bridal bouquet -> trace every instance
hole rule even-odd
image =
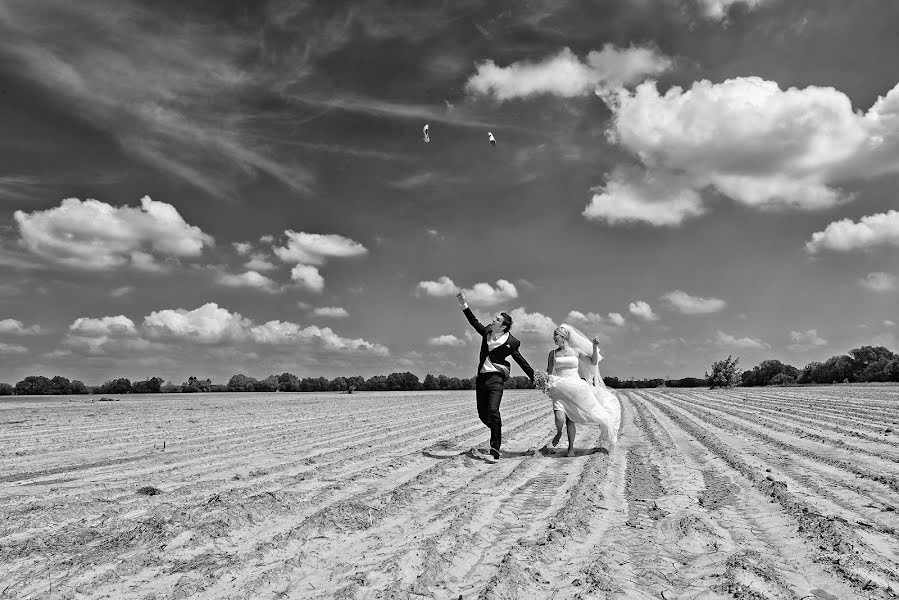
[[[545,393],[550,386],[551,388],[551,375],[544,371],[539,370],[535,370],[534,375],[534,380],[535,388],[539,389]]]

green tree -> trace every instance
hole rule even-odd
[[[87,394],[91,392],[87,387],[82,381],[78,380],[72,380],[71,385],[71,394]]]
[[[0,383],[0,396],[14,395],[16,389],[11,384],[5,383]]]
[[[161,378],[157,377],[153,377],[146,380],[133,382],[131,386],[131,393],[139,394],[156,393],[160,393],[162,384],[165,381]]]
[[[187,382],[182,383],[181,387],[181,391],[187,393],[194,393],[207,392],[211,391],[211,379],[201,380],[194,376],[190,376]]]
[[[739,362],[739,358],[733,359],[730,354],[726,359],[713,362],[710,373],[705,374],[709,387],[713,389],[720,387],[728,388],[736,386],[740,383],[740,374],[737,368]]]

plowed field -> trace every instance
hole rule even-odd
[[[92,402],[88,397],[6,399],[0,402],[0,598],[473,598],[836,599],[899,598],[899,387],[823,387],[732,390],[642,390],[621,392],[623,437],[610,453],[598,448],[598,430],[580,427],[575,458],[544,447],[554,431],[548,399],[534,390],[507,390],[503,402],[505,456],[495,465],[470,457],[465,450],[486,446],[488,431],[477,421],[473,392],[125,396],[115,402]]]

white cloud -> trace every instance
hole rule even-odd
[[[626,324],[626,320],[621,314],[616,312],[613,312],[608,315],[609,319],[613,324],[617,326],[622,327]]]
[[[251,252],[252,248],[252,243],[248,242],[233,242],[232,245],[237,253],[242,256],[246,256]]]
[[[208,344],[226,341],[238,341],[246,338],[246,330],[252,324],[238,313],[232,313],[214,303],[208,303],[194,310],[176,309],[168,309],[152,312],[143,320],[143,328],[150,338],[178,340]]]
[[[247,67],[244,57],[256,45],[240,32],[224,30],[209,23],[158,12],[150,18],[140,2],[71,3],[67,2],[15,2],[2,4],[3,50],[7,66],[70,109],[72,116],[107,134],[128,152],[163,171],[218,196],[234,196],[233,174],[252,175],[262,171],[297,190],[307,190],[313,174],[296,160],[293,153],[277,152],[271,140],[260,140],[247,121],[246,108],[233,100],[255,90],[272,76]],[[279,79],[289,79],[302,69],[279,74]]]
[[[604,186],[599,187],[582,213],[588,220],[602,221],[610,225],[637,223],[644,223],[655,226],[679,226],[687,219],[700,216],[706,212],[699,193],[685,184],[683,177],[653,172],[638,172],[632,169],[616,168],[609,176]]]
[[[666,301],[674,308],[684,314],[692,315],[695,314],[708,314],[720,311],[726,306],[726,301],[716,298],[704,298],[690,295],[680,290],[674,290],[665,294],[660,298]]]
[[[0,334],[29,335],[39,335],[45,332],[36,324],[28,326],[24,326],[23,322],[15,319],[8,318],[0,320]]]
[[[732,335],[717,329],[714,343],[722,347],[754,350],[769,349],[772,347],[760,339],[747,337],[738,338]]]
[[[273,247],[273,251],[282,261],[296,265],[292,268],[291,278],[302,287],[314,292],[321,292],[324,287],[324,280],[318,268],[322,266],[329,258],[349,258],[362,256],[368,253],[367,249],[361,244],[349,238],[336,234],[316,234],[286,230],[287,245]]]
[[[653,311],[650,305],[646,301],[639,300],[629,303],[628,309],[630,313],[646,321],[657,321],[659,318]]]
[[[746,5],[747,8],[755,8],[772,0],[697,0],[703,16],[711,20],[721,21],[725,19],[729,8],[734,5],[741,4]]]
[[[899,246],[899,211],[891,210],[886,213],[880,213],[862,217],[857,223],[848,218],[832,222],[822,231],[813,233],[811,240],[806,243],[805,247],[808,254],[815,254],[825,250],[844,252],[855,250],[866,250],[876,246],[885,245]]]
[[[585,313],[575,310],[571,310],[568,314],[565,319],[566,322],[577,322],[589,324],[595,326],[599,326],[604,324],[604,318],[599,314],[591,312]]]
[[[884,319],[883,324],[885,327],[894,327],[896,323],[890,320],[885,320]]]
[[[803,332],[790,330],[789,336],[792,343],[788,347],[788,349],[799,352],[806,351],[821,347],[827,345],[828,341],[820,337],[816,329],[811,329]]]
[[[470,305],[486,307],[494,306],[508,302],[518,297],[518,291],[514,284],[501,278],[496,283],[495,287],[485,282],[477,283],[471,288],[462,290],[465,294],[466,300]],[[416,295],[424,294],[428,296],[437,297],[454,296],[457,292],[458,288],[451,278],[442,275],[437,281],[420,281],[416,288]]]
[[[163,267],[156,261],[162,257],[187,258],[200,256],[204,247],[213,245],[213,238],[196,227],[188,225],[173,206],[162,202],[156,202],[146,196],[141,199],[141,208],[127,206],[117,207],[95,200],[64,199],[59,207],[29,213],[19,210],[13,214],[18,225],[23,246],[33,253],[53,263],[69,267],[94,270],[108,270],[128,266],[143,270],[159,270]]]
[[[385,346],[369,342],[363,339],[353,339],[341,337],[328,328],[321,328],[311,325],[304,328],[294,323],[275,320],[258,326],[250,327],[248,331],[250,338],[257,343],[271,345],[289,345],[293,344],[318,342],[326,349],[330,351],[363,353],[381,356],[389,356],[389,351]]]
[[[347,310],[341,307],[317,307],[311,312],[315,316],[327,318],[344,318],[350,316]]]
[[[69,330],[70,334],[87,337],[114,336],[122,337],[125,336],[137,336],[138,333],[134,323],[131,319],[123,315],[116,316],[106,316],[99,318],[88,318],[84,317],[78,318],[69,326]]]
[[[487,283],[477,283],[470,289],[464,290],[467,301],[472,305],[489,307],[508,302],[518,297],[518,293],[515,285],[505,279],[501,279],[496,281],[496,288]]]
[[[322,292],[324,285],[324,279],[320,274],[317,267],[303,264],[298,264],[291,269],[291,279],[304,288],[314,292]]]
[[[285,234],[287,238],[286,246],[277,246],[273,248],[274,253],[283,261],[287,263],[300,263],[309,265],[322,266],[327,258],[348,258],[362,256],[368,253],[367,248],[358,242],[343,236],[335,234],[316,234],[286,230]]]
[[[876,292],[883,292],[897,289],[897,277],[891,274],[883,272],[874,272],[868,274],[859,280],[859,284],[863,287]]]
[[[716,84],[706,80],[696,82],[687,90],[674,86],[662,94],[654,81],[643,82],[632,91],[621,89],[601,95],[613,112],[613,124],[608,137],[633,154],[646,170],[645,176],[613,174],[603,193],[594,198],[584,215],[600,218],[622,214],[638,221],[641,210],[667,199],[674,216],[642,219],[657,225],[672,225],[704,211],[697,195],[707,187],[748,206],[764,209],[824,209],[853,199],[839,187],[844,183],[899,171],[899,84],[876,102],[867,112],[854,111],[849,96],[834,88],[813,86],[782,90],[777,83],[756,77],[739,77]],[[674,181],[670,196],[658,194]]]
[[[552,344],[552,334],[557,325],[551,318],[538,312],[528,313],[526,307],[520,307],[513,310],[509,313],[513,320],[512,330],[517,338],[522,334],[527,335],[539,336],[541,339],[545,339],[547,344]]]
[[[216,280],[218,284],[228,287],[244,287],[257,289],[269,293],[277,293],[281,290],[274,280],[255,271],[248,271],[237,275],[224,273],[220,273]]]
[[[479,64],[476,72],[466,83],[466,90],[472,94],[491,95],[499,101],[549,94],[568,98],[586,95],[597,88],[625,86],[662,73],[672,68],[672,61],[653,48],[632,46],[624,49],[617,49],[611,44],[606,44],[601,51],[591,51],[583,62],[566,47],[558,53],[535,62],[523,61],[513,63],[506,67],[499,67],[491,59]]]
[[[250,259],[243,265],[246,269],[259,272],[260,271],[270,271],[277,268],[265,255],[256,253],[252,255]]]
[[[110,291],[110,296],[116,298],[120,298],[130,294],[134,292],[135,290],[134,286],[126,286],[128,285],[115,288]]]
[[[465,346],[466,342],[456,337],[457,336],[446,334],[431,338],[428,340],[428,344],[433,346],[454,347]]]
[[[20,355],[28,353],[28,348],[24,346],[15,344],[9,344],[0,342],[0,355]]]
[[[436,281],[420,281],[416,289],[416,294],[423,293],[428,296],[441,297],[454,295],[458,289],[453,280],[446,276],[442,276]]]

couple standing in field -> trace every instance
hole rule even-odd
[[[512,317],[501,311],[487,327],[479,322],[469,307],[463,292],[459,291],[456,295],[468,321],[482,338],[476,381],[476,398],[479,418],[490,430],[489,452],[476,450],[480,457],[492,463],[499,459],[502,439],[502,423],[500,411],[504,382],[509,378],[511,368],[508,361],[510,355],[533,383],[540,385],[552,401],[556,432],[551,444],[555,447],[561,439],[563,427],[567,427],[568,447],[567,456],[573,456],[577,424],[599,425],[602,429],[605,442],[610,445],[617,443],[621,412],[617,396],[605,386],[598,369],[598,362],[602,358],[598,349],[599,341],[596,337],[591,340],[571,325],[563,324],[553,331],[553,341],[557,346],[549,353],[546,375],[535,371],[520,353],[520,341],[511,335]]]

